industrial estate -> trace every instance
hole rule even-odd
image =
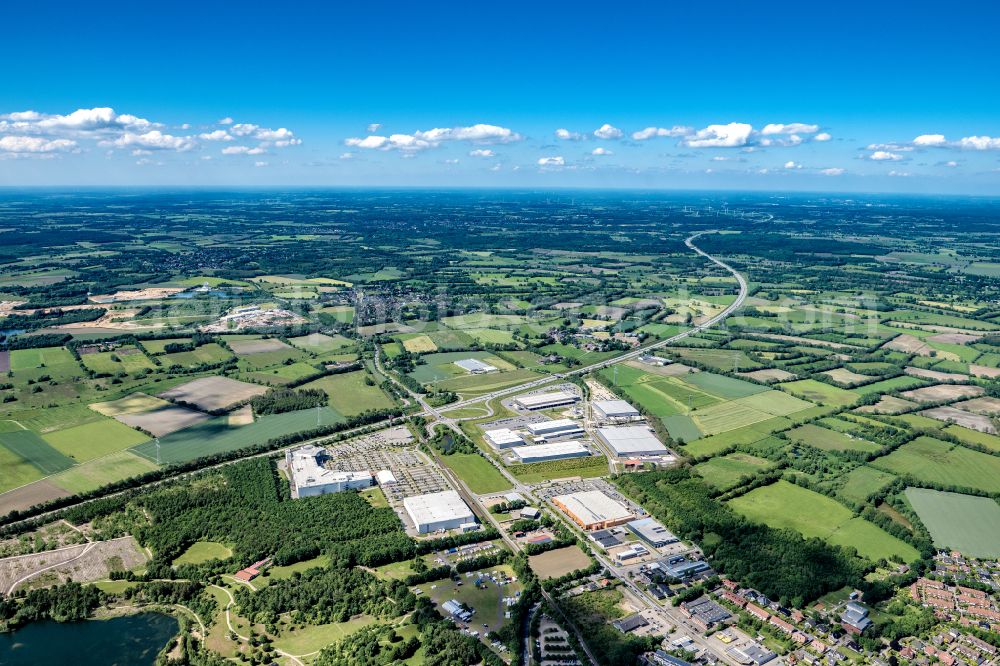
[[[707,203],[696,198],[392,194],[300,193],[191,197],[108,195],[99,212],[73,196],[0,199],[0,623],[15,642],[46,620],[62,623],[94,618],[166,623],[148,664],[414,665],[837,664],[994,664],[1000,647],[1000,275],[994,229],[970,212],[959,225],[939,202],[878,201],[878,205],[764,197]]]

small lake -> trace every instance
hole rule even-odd
[[[31,623],[12,633],[0,633],[0,664],[7,666],[36,666],[40,664],[72,664],[76,666],[152,666],[159,652],[179,630],[177,618],[159,613],[143,613],[104,620],[61,623],[50,621]]]

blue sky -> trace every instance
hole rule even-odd
[[[984,2],[912,2],[816,3],[515,3],[156,3],[48,3],[43,10],[23,2],[6,7],[0,53],[5,66],[0,87],[0,185],[237,185],[607,187],[865,191],[1000,194],[1000,44],[996,36],[1000,4]]]

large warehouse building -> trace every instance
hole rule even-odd
[[[538,410],[573,404],[581,399],[575,394],[564,391],[556,391],[547,393],[526,395],[520,396],[514,399],[514,404],[518,407],[525,410]]]
[[[654,455],[665,454],[669,451],[656,437],[648,426],[640,425],[624,426],[598,428],[596,432],[598,438],[609,447],[616,456],[623,457],[628,457],[640,455]]]
[[[487,442],[496,449],[504,449],[525,444],[524,440],[521,436],[507,428],[487,430],[484,434]]]
[[[353,489],[364,489],[373,485],[373,475],[369,472],[340,472],[327,469],[322,465],[327,454],[325,449],[312,445],[308,445],[286,452],[286,462],[289,473],[291,494],[293,498],[298,498],[328,494]]]
[[[558,419],[556,420],[550,420],[538,423],[532,423],[527,425],[527,429],[535,438],[548,438],[550,439],[560,437],[575,436],[583,434],[583,430],[578,423],[570,419]]]
[[[634,517],[628,508],[600,491],[586,491],[557,496],[552,498],[552,503],[561,510],[572,520],[585,530],[603,529],[627,522]]]
[[[640,412],[629,403],[623,400],[595,400],[592,403],[594,417],[599,420],[624,421],[633,420],[641,418]]]
[[[459,528],[466,524],[475,522],[475,516],[456,491],[452,490],[415,496],[404,498],[403,505],[418,533],[426,533]]]
[[[471,374],[483,374],[498,371],[498,368],[475,358],[461,359],[453,363]]]
[[[529,463],[589,456],[589,451],[579,441],[570,440],[561,442],[515,447],[511,451],[519,463]]]
[[[659,548],[679,541],[679,539],[664,526],[653,518],[645,518],[628,522],[627,527],[640,538],[652,546]]]

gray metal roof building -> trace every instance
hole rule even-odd
[[[667,448],[658,440],[648,426],[642,425],[635,425],[631,426],[613,426],[598,428],[596,432],[598,438],[608,446],[618,457],[627,457],[639,455],[651,455],[664,454],[668,452]]]

